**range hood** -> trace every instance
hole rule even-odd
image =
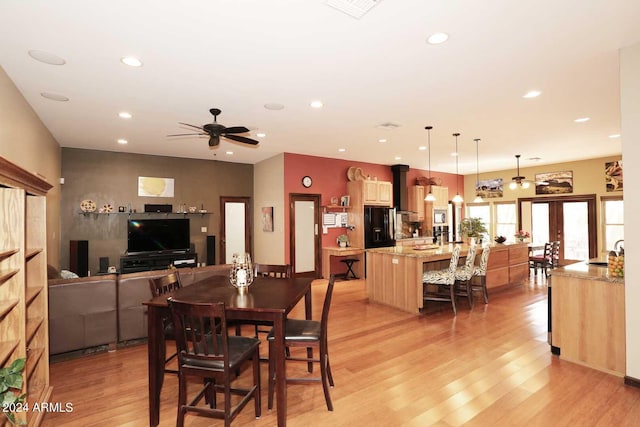
[[[409,169],[409,165],[397,164],[391,166],[393,179],[393,204],[397,213],[415,213],[408,210],[407,176],[406,176]]]

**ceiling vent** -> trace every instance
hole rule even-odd
[[[361,18],[365,14],[373,8],[377,4],[382,0],[327,0],[326,4],[357,19]]]
[[[377,128],[389,130],[394,130],[400,127],[400,125],[395,123],[389,122],[385,122],[387,123],[383,123],[377,126]]]

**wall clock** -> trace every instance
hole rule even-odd
[[[312,178],[309,176],[304,176],[302,179],[302,185],[306,188],[310,188],[312,185]]]

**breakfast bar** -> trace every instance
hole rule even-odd
[[[370,301],[389,305],[411,313],[419,313],[423,306],[423,287],[422,283],[423,271],[447,269],[455,244],[433,245],[423,245],[386,247],[366,249],[366,285],[368,296]],[[521,284],[528,276],[529,271],[527,243],[514,243],[510,244],[490,244],[491,251],[486,274],[486,285],[489,290]],[[469,245],[463,244],[461,248],[459,265],[463,264],[469,249]],[[478,249],[476,256],[476,264],[481,253]]]

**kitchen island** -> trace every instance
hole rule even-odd
[[[626,368],[625,321],[625,300],[624,279],[609,276],[606,266],[590,264],[586,262],[578,263],[552,270],[548,286],[549,334],[549,342],[553,353],[559,355],[561,359],[576,363],[619,376],[624,376]]]
[[[389,305],[411,313],[419,313],[423,307],[423,292],[422,277],[424,271],[443,269],[448,267],[454,244],[440,245],[401,246],[366,249],[366,288],[370,301]],[[527,243],[515,243],[513,244],[492,244],[486,276],[488,289],[520,284],[529,275]],[[469,249],[468,245],[462,245],[459,264],[463,264]],[[481,253],[478,249],[476,263]]]

